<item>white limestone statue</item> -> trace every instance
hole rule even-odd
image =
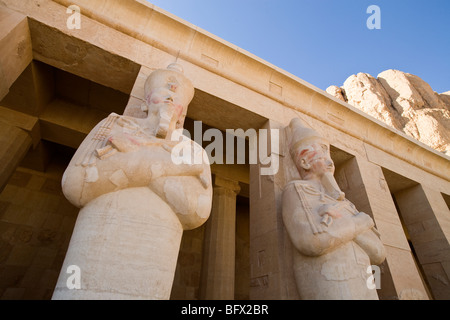
[[[205,155],[201,164],[175,164],[172,159],[171,151],[178,142],[170,140],[173,130],[182,128],[188,105],[194,96],[194,89],[178,64],[171,64],[168,68],[154,71],[148,78],[145,84],[146,103],[142,109],[149,113],[146,118],[137,118],[112,114],[98,124],[81,144],[63,175],[62,186],[64,194],[71,203],[81,208],[54,294],[52,299],[169,299],[183,230],[196,228],[205,222],[210,215],[212,194],[210,166],[204,149],[189,140],[191,146],[201,150]],[[78,266],[81,281],[77,289],[74,284],[75,274],[67,273],[69,266]]]
[[[290,153],[302,180],[293,180],[286,185],[282,197],[282,214],[285,227],[295,249],[293,255],[294,273],[300,298],[308,300],[317,299],[329,300],[334,299],[378,299],[378,295],[370,282],[373,278],[367,271],[370,266],[382,263],[385,258],[385,250],[371,217],[365,213],[358,211],[352,203],[345,198],[345,194],[340,190],[334,178],[334,164],[330,156],[329,143],[319,136],[314,130],[304,127],[298,118],[291,120],[290,127],[293,137],[290,146]]]

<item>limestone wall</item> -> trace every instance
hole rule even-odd
[[[51,165],[46,172],[36,171],[18,167],[0,195],[0,299],[50,299],[57,281],[77,216],[78,210],[67,201],[61,191],[61,177],[65,167],[61,165]]]

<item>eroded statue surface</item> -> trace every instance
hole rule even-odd
[[[174,130],[182,128],[188,105],[193,98],[194,89],[178,64],[171,64],[168,68],[154,71],[145,82],[145,103],[142,109],[147,112],[147,118],[140,118],[111,114],[94,128],[79,147],[64,174],[62,184],[64,194],[71,203],[81,208],[53,299],[169,299],[183,230],[193,229],[204,223],[210,215],[212,196],[210,165],[205,155],[201,164],[189,163],[174,164],[172,150],[180,142],[170,140]],[[81,288],[68,291],[66,268],[71,265],[77,265],[81,272]],[[205,151],[193,141],[189,141],[194,149]]]
[[[368,271],[371,265],[378,265],[385,260],[385,249],[374,226],[374,222],[370,216],[356,208],[339,188],[334,178],[334,164],[330,156],[329,143],[321,137],[313,130],[304,126],[299,119],[295,118],[289,123],[293,141],[290,145],[290,154],[302,180],[291,180],[284,188],[282,202],[282,213],[285,226],[295,249],[293,256],[294,272],[298,291],[301,299],[378,299],[376,291],[369,283],[371,275]]]

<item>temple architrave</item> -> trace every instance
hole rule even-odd
[[[79,147],[97,125],[112,114],[142,119],[146,117],[146,80],[158,69],[182,74],[193,85],[193,97],[188,106],[184,126],[195,140],[207,151],[213,139],[204,132],[214,128],[223,133],[223,154],[215,154],[216,161],[210,164],[211,177],[198,176],[199,192],[212,194],[202,200],[210,215],[203,214],[201,223],[179,229],[180,240],[173,245],[172,259],[174,271],[168,271],[168,298],[176,300],[200,299],[253,300],[295,300],[301,297],[295,278],[301,267],[294,270],[295,248],[283,220],[283,191],[292,178],[291,139],[290,122],[297,118],[329,143],[329,153],[334,164],[334,178],[345,196],[356,208],[371,217],[385,251],[385,260],[366,277],[375,277],[376,291],[380,300],[415,299],[450,299],[450,158],[291,74],[143,0],[125,1],[88,0],[39,0],[29,1],[1,0],[0,8],[0,299],[51,299],[76,269],[65,269],[78,240],[84,237],[73,231],[83,212],[65,197],[62,186],[63,175]],[[259,150],[266,150],[253,161],[252,135],[231,137],[232,149],[226,142],[232,132],[257,132]],[[112,266],[106,262],[98,262],[95,270],[80,269],[82,288],[89,272],[108,273]],[[101,249],[108,238],[103,233],[105,225],[88,231]],[[118,187],[125,181],[120,167],[109,179]],[[138,275],[130,281],[124,276],[119,280],[132,291]],[[113,267],[120,271],[121,255],[116,255]],[[244,161],[238,161],[240,147],[244,146]],[[135,236],[132,241],[145,241],[145,236]],[[129,258],[123,258],[124,268],[128,268]],[[165,266],[160,254],[153,257]],[[187,204],[177,198],[175,203],[180,206]],[[261,139],[265,132],[277,134]],[[75,281],[69,290],[79,290]],[[176,196],[165,194],[168,202]],[[174,191],[180,186],[170,182]]]

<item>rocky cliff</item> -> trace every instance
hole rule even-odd
[[[386,70],[375,78],[369,74],[361,73],[349,77],[344,83],[342,87],[330,86],[325,90],[330,94],[343,101],[347,102],[355,107],[380,120],[392,127],[399,130],[433,148],[450,156],[450,91],[439,94],[433,91],[430,85],[417,76],[397,70]]]

